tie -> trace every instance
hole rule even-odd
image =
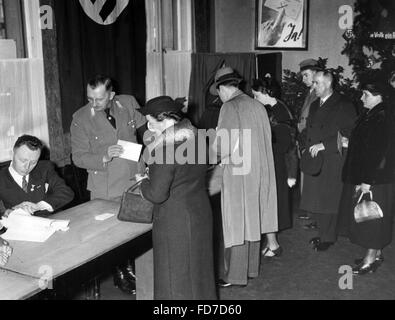
[[[111,115],[110,114],[110,108],[107,108],[105,109],[106,117],[113,127],[115,130],[116,128],[116,122],[115,118]]]
[[[324,101],[320,99],[320,107],[323,105]]]
[[[25,193],[27,193],[28,189],[27,186],[28,188],[28,182],[27,184],[26,176],[23,176],[22,181],[22,188]]]

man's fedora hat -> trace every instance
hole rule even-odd
[[[299,65],[300,67],[300,71],[309,70],[307,69],[314,70],[322,70],[322,68],[319,64],[317,60],[313,59],[308,59],[301,61]]]
[[[217,89],[218,85],[219,85],[225,82],[231,81],[235,81],[239,83],[243,80],[238,74],[238,73],[234,71],[231,67],[223,67],[219,69],[218,69],[215,75],[214,82],[210,87],[210,93],[213,95],[218,95]]]
[[[317,156],[313,158],[310,153],[308,149],[306,149],[302,154],[300,162],[300,168],[303,173],[314,176],[318,175],[321,171],[324,159],[323,156],[322,151],[318,152]]]
[[[155,116],[163,112],[179,112],[183,106],[180,104],[175,102],[171,97],[167,96],[158,96],[160,97],[153,98],[146,102],[145,106],[139,109],[138,110],[144,115],[150,115]]]

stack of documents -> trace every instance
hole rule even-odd
[[[37,242],[45,242],[51,235],[57,231],[68,231],[69,220],[59,220],[37,217],[33,216],[21,209],[16,209],[10,213],[8,217],[2,219],[0,223],[8,229],[1,237],[7,240],[13,240]]]

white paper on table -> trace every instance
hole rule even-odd
[[[6,240],[26,241],[31,242],[45,242],[52,234],[56,232],[57,231],[52,228],[48,227],[43,227],[45,228],[31,228],[27,231],[22,229],[14,228],[10,228],[1,236]]]
[[[140,155],[142,149],[142,145],[140,144],[135,143],[123,140],[118,140],[117,144],[122,146],[123,148],[123,152],[120,156],[120,158],[131,160],[137,162],[139,161]]]
[[[103,221],[112,217],[116,215],[114,214],[109,213],[106,213],[102,214],[95,216],[95,220],[99,221]]]
[[[38,242],[45,242],[51,235],[57,231],[68,231],[69,220],[59,220],[37,217],[31,215],[22,209],[16,209],[9,214],[8,217],[2,219],[2,223],[8,230],[1,236],[7,240],[14,240]]]

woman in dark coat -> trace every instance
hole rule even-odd
[[[269,117],[272,129],[272,143],[276,177],[277,197],[278,219],[278,228],[280,231],[292,227],[292,218],[289,200],[289,187],[292,187],[296,181],[296,175],[297,165],[290,166],[287,162],[287,153],[292,149],[293,143],[293,119],[291,114],[285,104],[278,99],[278,84],[271,78],[255,79],[252,83],[252,92],[256,100],[260,102],[266,107]],[[267,240],[267,244],[262,253],[264,257],[280,256],[283,250],[279,244],[275,233],[266,234]],[[289,170],[292,166],[295,170]]]
[[[149,163],[149,178],[142,181],[141,192],[144,198],[154,203],[153,222],[154,282],[154,299],[178,300],[182,299],[195,300],[216,299],[216,292],[214,276],[212,232],[212,213],[206,189],[205,180],[207,168],[206,164],[198,164],[197,155],[196,130],[187,119],[183,119],[177,104],[169,97],[162,96],[148,101],[146,106],[140,110],[147,117],[149,130],[154,134],[154,139],[147,147],[147,151],[150,155]]]
[[[362,87],[363,91],[362,99],[366,111],[360,116],[350,137],[347,156],[343,171],[344,186],[340,205],[338,226],[339,234],[348,236],[352,242],[367,249],[364,259],[356,259],[356,265],[353,269],[354,274],[364,274],[375,271],[383,261],[382,249],[392,241],[393,195],[395,164],[394,132],[395,122],[388,107],[383,101],[383,94],[386,87],[375,84],[368,84]],[[373,200],[378,203],[383,213],[383,218],[356,223],[354,216],[354,208],[361,193],[367,193],[372,192]],[[370,196],[362,195],[368,198]]]

